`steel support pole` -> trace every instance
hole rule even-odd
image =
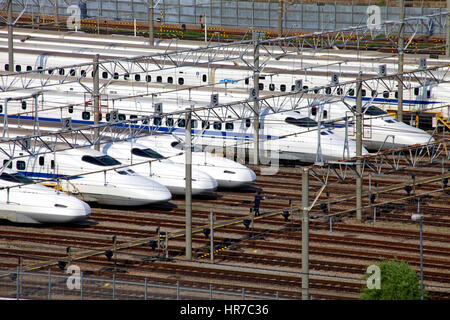
[[[282,37],[283,29],[283,12],[284,0],[278,0],[278,31],[279,37]]]
[[[398,100],[397,117],[399,121],[403,122],[403,77],[402,72],[403,74],[404,52],[404,15],[405,17],[404,11],[405,9],[404,4],[404,0],[399,0],[399,21],[401,22],[400,26],[398,42],[398,86],[397,90],[398,94]]]
[[[152,46],[154,45],[154,15],[153,0],[149,0],[148,3],[148,9],[149,15],[148,19],[149,23],[149,45]]]
[[[94,58],[93,71],[93,81],[94,115],[94,125],[98,125],[100,121],[100,108],[99,85],[99,56],[97,53]],[[98,128],[94,128],[94,135],[95,147],[94,145],[95,150],[99,151],[100,149],[100,145],[98,139],[99,139],[99,135],[100,129]]]
[[[449,58],[450,56],[450,0],[447,0],[447,10],[446,27],[446,57]]]
[[[54,0],[54,24],[58,29],[59,32],[59,8],[58,1],[60,0]]]
[[[302,228],[302,286],[302,300],[309,300],[309,168],[303,168],[302,175],[302,205],[303,209]]]
[[[423,275],[423,238],[422,231],[423,233],[422,227],[423,219],[420,219],[419,223],[420,229],[420,280],[421,296],[421,300],[425,299],[424,298],[424,294]]]
[[[14,57],[13,36],[13,7],[12,0],[8,0],[7,4],[7,8],[8,32],[8,46],[9,70],[10,72],[14,72]]]
[[[362,167],[360,158],[362,154],[362,89],[361,72],[359,72],[357,80],[357,88],[356,111],[356,156],[359,158],[356,162],[356,170],[357,174],[356,183],[356,215],[358,221],[362,221]]]
[[[213,264],[214,262],[214,214],[212,209],[210,212],[210,259]]]
[[[260,74],[259,65],[259,34],[253,31],[252,35],[254,42],[254,65],[253,69],[254,79],[254,88],[256,91],[256,99],[254,102],[254,145],[253,164],[258,165],[260,161],[260,153],[259,146],[260,148],[259,126],[260,128],[259,119],[259,112],[260,114],[259,105],[259,101],[257,100],[259,97],[259,72]]]
[[[185,196],[185,203],[186,207],[185,212],[185,233],[186,239],[185,244],[186,260],[190,261],[192,258],[192,159],[191,136],[191,112],[192,108],[187,108],[185,116],[186,117],[185,130]]]

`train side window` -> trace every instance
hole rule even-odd
[[[352,96],[354,96],[355,92],[356,91],[352,88],[348,90],[347,95]]]
[[[427,90],[427,98],[430,98],[431,96],[431,90]]]
[[[259,83],[259,90],[264,90],[264,84],[263,83]]]
[[[9,71],[9,64],[5,64],[4,67],[5,71]]]
[[[54,70],[55,69],[49,69],[48,72],[48,74],[53,74]]]
[[[185,127],[186,125],[185,119],[179,119],[177,123],[178,125],[178,127]]]
[[[151,82],[151,76],[150,75],[146,75],[146,82]]]
[[[16,72],[21,72],[21,65],[16,65],[15,68]]]
[[[398,96],[398,91],[395,91],[394,94],[394,95],[397,100]]]
[[[215,121],[213,124],[213,128],[216,130],[222,130],[222,123],[218,121]]]
[[[69,73],[71,77],[72,76],[75,76],[76,75],[76,71],[73,69],[71,69]]]
[[[365,97],[367,93],[365,89],[362,89],[361,92],[361,96],[364,97]]]
[[[343,89],[342,88],[338,88],[337,90],[337,94],[340,95],[344,94],[343,93]]]
[[[286,90],[286,85],[285,84],[281,84],[280,86],[280,90],[283,92],[287,91]]]
[[[45,158],[42,156],[40,156],[39,159],[39,165],[42,166],[45,164]]]
[[[22,161],[20,160],[16,162],[16,169],[19,170],[25,170],[26,166],[25,161]]]
[[[21,106],[22,110],[26,110],[27,106],[27,105],[26,101],[22,101],[21,104]]]
[[[74,110],[73,106],[69,106],[68,109],[68,113],[72,113],[71,114],[75,111]]]
[[[292,92],[295,91],[295,85],[291,85],[291,90]]]
[[[377,95],[377,91],[376,90],[372,90],[371,92],[371,96],[374,97],[378,96]]]
[[[198,124],[198,121],[196,120],[191,120],[191,128],[197,128]]]
[[[172,84],[173,82],[173,77],[168,77],[167,80],[168,83]]]
[[[3,105],[0,105],[0,113],[3,113]]]
[[[309,88],[309,87],[305,85],[306,86],[303,86],[304,91],[305,90],[308,90]]]
[[[128,80],[130,76],[129,73],[125,73],[124,76],[124,80]]]
[[[325,92],[327,94],[331,94],[332,89],[330,87],[326,87]]]
[[[153,121],[154,125],[158,126],[162,124],[162,119],[159,117],[155,117]]]
[[[123,121],[126,120],[126,115],[124,114],[119,114],[118,117],[119,121]]]
[[[389,92],[388,91],[384,91],[383,93],[383,97],[385,98],[389,98]]]
[[[82,77],[86,77],[86,74],[87,76],[86,70],[81,70],[81,75]]]
[[[179,85],[183,85],[184,83],[184,78],[178,78],[178,83]]]
[[[234,123],[230,122],[226,122],[228,123],[225,123],[225,129],[228,130],[233,130],[234,128]]]
[[[246,80],[244,81],[247,86],[249,83],[249,78],[248,77],[244,79]]]
[[[130,118],[131,119],[135,119],[139,117],[136,115],[130,115],[129,119]],[[137,123],[137,121],[132,121],[132,123]]]
[[[419,88],[414,88],[414,95],[417,96],[419,95]]]
[[[119,79],[119,75],[116,71],[113,76],[113,79],[118,80]]]
[[[4,165],[10,160],[6,159],[4,160],[3,161],[3,165]],[[12,169],[12,162],[10,162],[8,166],[8,168]]]
[[[108,77],[108,72],[104,71],[102,73],[102,77],[103,79],[107,79]]]
[[[159,83],[163,82],[162,81],[162,76],[157,76],[156,82],[157,81]]]
[[[140,81],[141,80],[141,76],[138,74],[136,74],[135,77],[135,81]]]
[[[210,128],[210,124],[209,121],[202,121],[202,129],[208,129]]]
[[[202,76],[202,81],[205,82],[207,81],[207,76],[208,75],[204,74]]]
[[[53,160],[51,160],[51,169],[55,169],[55,161]]]
[[[174,119],[172,118],[167,118],[166,123],[167,126],[172,127],[174,124]]]
[[[326,119],[327,117],[327,110],[324,110],[323,113],[323,118]]]
[[[270,91],[274,91],[275,90],[275,86],[272,82],[270,85],[269,83],[269,89]]]
[[[65,75],[65,69],[61,68],[60,68],[58,72],[60,76],[61,75]]]
[[[86,111],[82,112],[82,119],[85,120],[89,120],[90,118],[90,112]]]
[[[43,70],[43,67],[39,66],[38,68],[37,66],[37,70]],[[44,71],[39,71],[39,73],[42,73]]]
[[[245,121],[245,125],[247,128],[251,126],[251,120],[248,118],[246,118]]]
[[[312,116],[316,116],[317,112],[317,107],[315,106],[314,105],[311,109],[311,114]]]
[[[318,94],[320,90],[320,89],[316,87],[317,88],[313,88],[315,89],[313,90],[315,94]]]
[[[32,70],[32,66],[27,66],[26,69],[26,71],[31,71]]]

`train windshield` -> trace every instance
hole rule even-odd
[[[171,145],[172,147],[180,150],[185,150],[185,148],[184,143],[175,141],[171,143]],[[197,152],[202,152],[202,149],[199,147],[192,145],[191,147],[192,151]]]
[[[287,117],[285,120],[286,123],[295,125],[301,127],[308,127],[306,128],[314,127],[318,126],[318,123],[314,120],[306,117],[300,118]]]
[[[99,156],[96,157],[92,156],[86,155],[82,157],[82,161],[92,164],[100,166],[109,166],[120,165],[121,163],[115,159],[107,155]]]
[[[362,112],[370,116],[380,116],[387,115],[387,113],[383,110],[377,107],[372,105],[372,106],[362,108]],[[354,106],[352,111],[356,111],[356,106]]]
[[[137,148],[133,148],[131,152],[132,152],[132,154],[137,156],[144,157],[148,158],[159,159],[163,158],[163,156],[157,152],[149,148],[143,149]]]
[[[9,174],[4,172],[0,175],[0,179],[3,180],[16,183],[33,183],[34,181],[30,179],[19,173],[15,173]]]

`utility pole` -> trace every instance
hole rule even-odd
[[[148,4],[149,18],[148,17],[149,25],[149,44],[150,46],[154,46],[154,13],[153,0],[148,0]]]
[[[12,0],[8,0],[7,4],[8,26],[8,47],[9,67],[9,71],[14,72],[14,61],[13,36],[13,12],[12,8],[13,4],[12,5]]]
[[[192,159],[191,136],[191,113],[193,106],[190,108],[186,108],[185,135],[185,199],[185,203],[186,207],[185,212],[185,233],[186,239],[185,244],[186,260],[191,261],[192,257]]]
[[[302,173],[302,205],[303,209],[302,228],[302,286],[302,300],[309,300],[309,168],[304,167]]]
[[[356,215],[358,221],[362,221],[362,167],[360,158],[362,154],[362,87],[361,72],[359,72],[357,79],[357,88],[356,108],[355,113],[356,111],[356,155],[358,159],[356,162],[356,171],[357,175],[356,182]]]
[[[404,4],[404,0],[399,0],[399,14],[400,26],[398,42],[398,89],[397,87],[398,99],[397,97],[398,102],[397,117],[399,121],[403,122],[403,77],[402,72],[403,74],[404,52],[404,15],[405,17],[404,11],[405,9]]]
[[[259,33],[255,33],[253,29],[252,35],[254,43],[254,65],[253,69],[254,79],[254,88],[256,92],[256,98],[254,102],[254,158],[253,160],[255,165],[259,165],[260,155],[259,148],[260,144],[259,135],[259,126],[260,128],[259,119],[259,112],[260,114],[259,105],[259,101],[257,100],[259,97],[259,71],[260,73],[259,66]]]
[[[100,121],[100,106],[99,83],[99,54],[96,54],[94,58],[93,71],[93,85],[94,107],[94,125],[98,125]],[[99,138],[99,134],[100,130],[97,126],[96,128],[95,126],[94,131],[95,150],[99,151],[100,150],[100,146],[99,141],[97,141]]]

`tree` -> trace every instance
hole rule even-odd
[[[421,296],[420,287],[420,275],[405,262],[404,261],[390,260],[386,260],[375,263],[374,264],[379,267],[381,280],[379,289],[371,289],[366,286],[364,288],[361,292],[361,299],[366,300],[419,300]],[[366,274],[363,279],[371,281],[374,277],[370,274]],[[429,299],[429,298],[424,291],[424,299]]]

